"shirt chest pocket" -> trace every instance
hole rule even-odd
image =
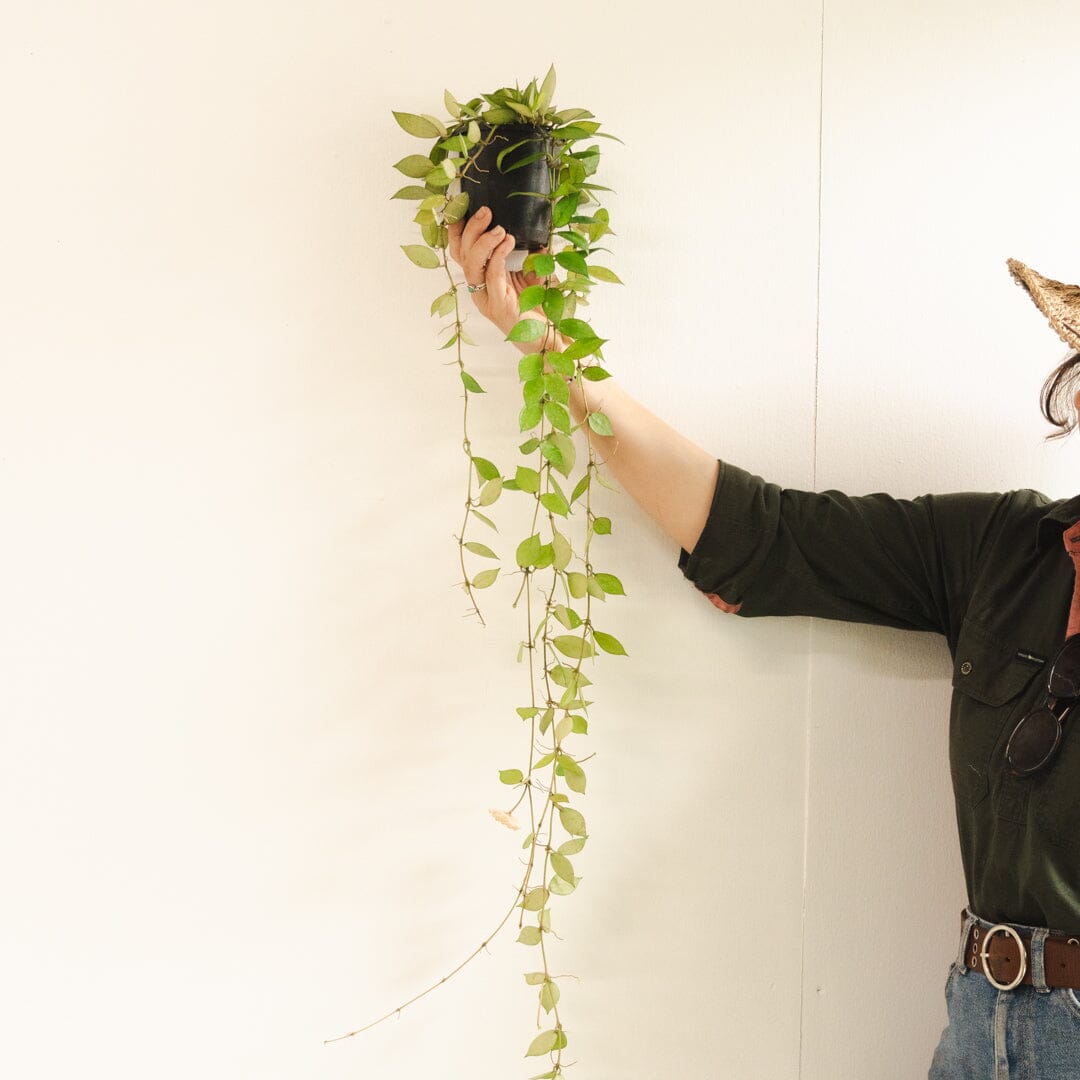
[[[1014,643],[1010,644],[977,626],[965,624],[957,644],[952,681],[953,693],[950,726],[950,767],[958,805],[973,806],[985,798],[990,789],[991,767],[1013,727],[1042,689],[1045,664],[1023,658],[1028,652]]]

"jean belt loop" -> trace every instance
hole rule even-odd
[[[976,918],[968,908],[965,918],[962,930],[959,951],[956,962],[960,974],[967,975],[967,969],[966,944],[972,929],[976,922]]]
[[[1039,928],[1033,931],[1029,952],[1033,986],[1038,993],[1045,994],[1051,992],[1046,982],[1044,945],[1049,932],[1048,928]]]

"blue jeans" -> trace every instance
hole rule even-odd
[[[967,969],[964,960],[964,941],[973,926],[984,932],[993,925],[968,913],[959,955],[950,969],[945,991],[949,1022],[935,1051],[928,1080],[1080,1080],[1080,991],[1046,987],[1042,948],[1047,931],[1028,927],[1022,928],[1032,933],[1029,962],[1033,975],[1034,986],[1021,985],[1010,991],[998,991],[981,973]]]

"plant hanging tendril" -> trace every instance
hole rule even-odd
[[[524,596],[525,636],[518,647],[518,661],[528,660],[529,702],[515,711],[530,729],[526,769],[499,769],[499,781],[522,790],[510,811],[490,811],[494,818],[516,830],[513,811],[528,799],[530,832],[521,846],[529,855],[512,905],[495,928],[460,965],[426,990],[370,1024],[326,1042],[336,1041],[367,1031],[446,982],[483,950],[518,909],[518,943],[539,948],[539,970],[525,973],[526,984],[539,988],[536,1027],[542,1025],[541,1010],[552,1015],[553,1026],[533,1037],[524,1056],[551,1055],[549,1069],[533,1080],[557,1080],[565,1076],[567,1035],[559,1008],[560,990],[551,971],[546,938],[552,934],[550,898],[573,893],[581,880],[572,862],[589,839],[584,815],[571,803],[571,795],[585,795],[587,755],[577,759],[566,744],[570,736],[588,734],[586,658],[626,654],[620,640],[594,626],[595,602],[625,593],[618,576],[596,570],[591,557],[594,537],[611,533],[611,520],[593,513],[592,480],[612,489],[598,462],[592,437],[613,435],[607,416],[590,406],[586,384],[609,377],[602,364],[605,341],[578,314],[597,282],[621,283],[609,268],[590,261],[611,226],[596,193],[609,190],[591,181],[601,158],[595,138],[610,137],[585,109],[554,110],[555,70],[553,66],[541,84],[499,89],[461,104],[447,91],[448,124],[431,115],[394,112],[398,124],[412,136],[436,140],[427,155],[411,154],[394,167],[414,181],[391,196],[420,203],[415,218],[424,243],[401,246],[410,261],[424,269],[443,269],[450,287],[431,303],[431,315],[452,316],[441,350],[453,347],[464,394],[462,447],[468,461],[465,510],[457,540],[464,588],[473,614],[484,623],[475,592],[495,585],[501,568],[491,566],[470,575],[467,555],[498,562],[499,555],[469,533],[473,518],[498,532],[487,511],[507,490],[533,497],[530,534],[517,545],[513,562],[522,579],[512,607]],[[519,448],[525,463],[504,476],[491,460],[474,454],[468,428],[470,396],[485,392],[465,366],[462,345],[472,345],[447,252],[449,225],[462,220],[470,210],[466,183],[485,182],[538,162],[547,164],[547,191],[510,192],[510,198],[545,199],[546,236],[535,236],[522,270],[535,281],[520,292],[520,316],[506,340],[535,346],[517,365],[523,400],[517,425],[526,438]],[[528,125],[535,137],[508,140],[486,172],[480,157],[511,126]],[[572,435],[582,428],[587,451],[582,472],[568,495],[558,478],[570,485],[578,458]],[[571,392],[580,392],[585,419],[574,425],[570,411]],[[555,845],[556,818],[567,839]],[[521,243],[520,230],[507,228]],[[450,194],[455,181],[464,189]]]

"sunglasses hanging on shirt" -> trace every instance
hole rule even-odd
[[[1049,666],[1043,703],[1024,716],[1013,729],[1005,749],[1005,757],[1013,777],[1023,777],[1031,775],[1045,768],[1054,760],[1061,743],[1064,725],[1080,698],[1080,633],[1068,638]]]

